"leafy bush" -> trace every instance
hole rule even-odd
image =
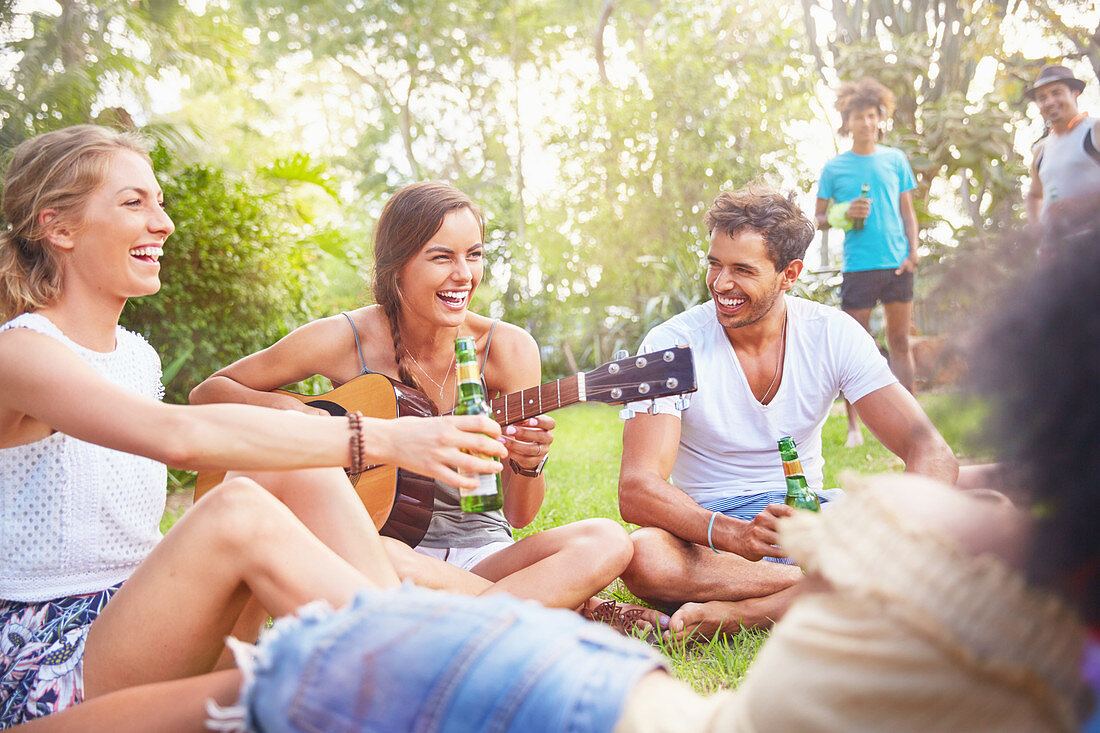
[[[174,167],[169,153],[160,148],[154,152],[154,166],[160,178],[168,211],[176,226],[162,256],[161,292],[129,303],[122,316],[123,325],[145,335],[162,357],[167,402],[186,402],[187,392],[212,372],[239,357],[269,345],[306,316],[307,269],[316,257],[316,249],[297,245],[297,232],[276,194],[263,192],[248,182],[200,165]]]

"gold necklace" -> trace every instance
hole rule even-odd
[[[763,397],[759,400],[761,404],[765,404],[772,390],[775,385],[780,372],[785,350],[785,345],[788,316],[785,309],[784,316],[784,321],[781,333],[776,369],[770,384]]]

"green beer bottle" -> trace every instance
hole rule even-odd
[[[856,230],[863,230],[864,228],[866,217],[861,217],[853,219],[852,229]],[[859,199],[867,199],[869,191],[869,183],[862,183],[860,191]]]
[[[820,503],[816,494],[808,485],[792,438],[786,436],[777,441],[784,469],[787,491],[784,504],[799,509],[804,509],[812,511],[820,511]]]
[[[458,388],[458,398],[454,411],[454,415],[483,415],[492,418],[491,409],[486,400],[484,391],[478,371],[474,338],[460,337],[455,340]],[[480,485],[475,489],[460,489],[460,508],[466,512],[484,512],[500,509],[504,501],[500,473],[472,474],[461,470],[462,475],[475,475]],[[488,456],[479,456],[486,458],[498,459]]]

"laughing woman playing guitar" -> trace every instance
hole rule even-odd
[[[270,347],[218,371],[190,393],[192,402],[238,401],[293,410],[314,410],[296,399],[271,391],[319,373],[336,385],[374,371],[422,390],[441,414],[451,412],[455,403],[454,342],[457,336],[474,337],[488,397],[515,392],[541,384],[540,351],[531,336],[518,327],[471,312],[468,307],[484,273],[484,226],[481,213],[469,198],[446,183],[420,182],[402,188],[386,203],[375,230],[373,287],[376,304],[306,324]],[[544,531],[514,542],[511,528],[529,525],[543,504],[545,488],[542,473],[553,437],[554,419],[544,415],[505,429],[508,460],[504,462],[504,511],[463,515],[454,489],[438,482],[434,515],[416,555],[397,542],[386,542],[399,573],[425,586],[480,591],[487,580],[498,589],[554,607],[574,608],[619,625],[632,625],[642,612],[623,614],[621,606],[591,598],[622,572],[632,555],[626,531],[609,519],[589,519]],[[439,562],[425,562],[424,554],[484,578],[481,584]]]
[[[78,126],[34,137],[15,149],[2,192],[5,227],[0,233],[0,610],[0,729],[49,714],[123,687],[127,701],[145,700],[165,725],[196,713],[207,696],[231,699],[241,679],[234,669],[214,674],[227,634],[253,640],[268,615],[283,615],[316,598],[343,606],[359,588],[394,586],[399,582],[365,510],[339,467],[392,462],[444,480],[465,482],[449,465],[485,472],[498,470],[494,463],[462,453],[463,448],[504,456],[504,446],[478,433],[496,434],[498,426],[487,418],[378,419],[325,417],[239,405],[181,406],[161,403],[160,360],[144,339],[117,325],[126,300],[158,291],[161,253],[174,227],[162,206],[160,188],[141,140],[94,126]],[[188,511],[162,539],[158,527],[165,504],[166,464],[193,469],[273,469],[269,472],[232,477]],[[325,495],[324,507],[311,509],[305,497]],[[129,721],[126,728],[153,727],[154,720]],[[183,685],[150,685],[185,678]]]

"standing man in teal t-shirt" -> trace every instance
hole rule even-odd
[[[841,293],[841,308],[870,331],[870,312],[879,301],[884,306],[890,367],[901,384],[912,393],[914,386],[914,363],[909,341],[912,319],[914,274],[918,263],[918,226],[911,193],[916,184],[911,167],[902,151],[880,144],[883,123],[895,109],[895,95],[875,79],[843,84],[838,91],[836,107],[843,117],[839,133],[852,137],[852,148],[826,163],[819,182],[815,218],[820,229],[836,226],[845,230]],[[848,406],[848,445],[862,444],[862,435],[855,412]]]

